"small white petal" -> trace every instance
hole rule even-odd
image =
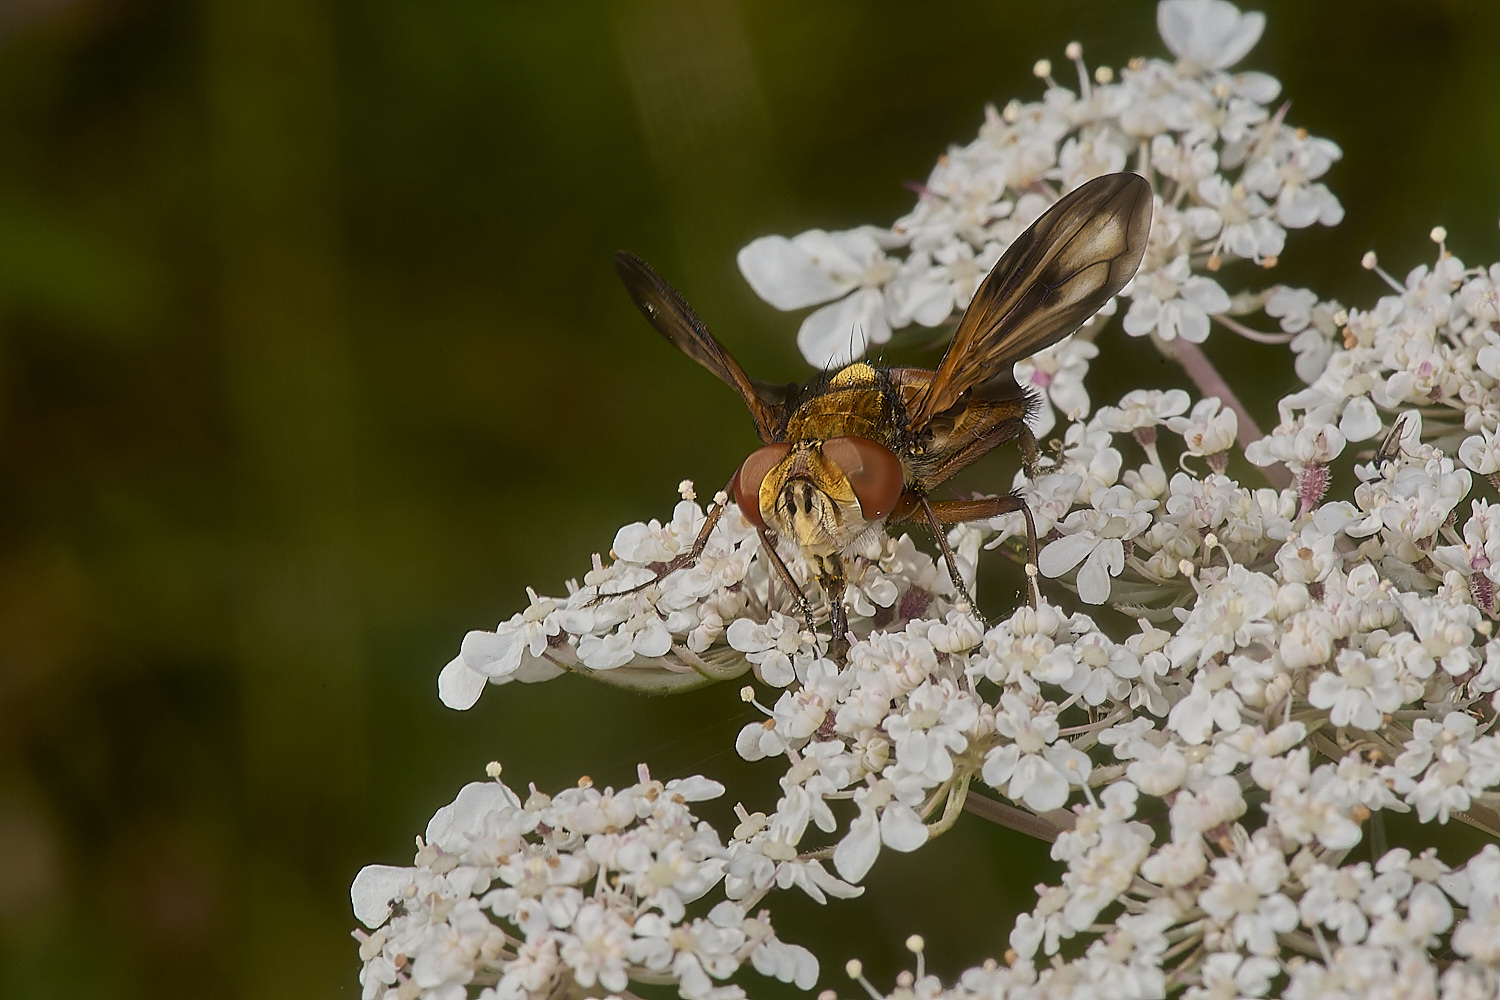
[[[824,368],[838,367],[864,355],[867,344],[889,341],[891,332],[885,313],[885,298],[878,289],[864,288],[811,314],[804,320],[797,337],[797,343],[805,359],[813,365]]]
[[[881,837],[876,816],[872,811],[863,812],[850,825],[849,831],[835,849],[833,860],[840,877],[849,882],[858,882],[867,874],[877,857],[881,846]]]
[[[520,664],[522,654],[526,647],[526,641],[523,633],[511,630],[509,626],[501,625],[502,632],[471,631],[466,634],[461,644],[461,655],[471,669],[490,677],[504,677],[514,672]]]
[[[1264,29],[1266,16],[1260,12],[1242,12],[1227,0],[1162,0],[1157,9],[1158,29],[1168,48],[1179,58],[1189,60],[1207,69],[1225,69],[1242,59],[1257,43]]]
[[[460,655],[449,662],[440,673],[438,680],[439,697],[443,704],[450,708],[458,710],[467,710],[476,703],[487,681],[486,676],[471,669]]]
[[[1103,539],[1090,554],[1077,575],[1078,593],[1081,600],[1090,605],[1100,605],[1107,601],[1111,590],[1111,577],[1118,574],[1123,568],[1123,544],[1117,539]]]
[[[793,310],[828,301],[845,293],[853,287],[853,282],[847,277],[837,275],[818,260],[806,249],[783,236],[773,235],[756,239],[739,251],[737,262],[742,273],[757,295],[778,309]]]
[[[1083,561],[1098,543],[1098,539],[1093,535],[1086,532],[1064,536],[1049,543],[1040,553],[1038,559],[1038,566],[1041,573],[1048,578],[1056,578],[1066,573]]]
[[[881,839],[886,845],[897,851],[906,852],[914,851],[927,842],[928,830],[914,810],[900,801],[891,801],[882,811],[880,823]]]
[[[1380,417],[1373,403],[1368,397],[1360,396],[1351,400],[1345,408],[1339,422],[1339,429],[1347,441],[1361,441],[1370,439],[1380,432],[1382,425]]]
[[[743,727],[737,736],[735,742],[736,750],[745,761],[754,761],[762,759],[769,755],[762,747],[762,738],[766,731],[765,726],[758,722],[752,722]]]
[[[670,793],[681,797],[686,801],[707,801],[724,795],[725,788],[721,783],[700,775],[694,775],[681,779],[675,779],[667,783],[666,790]]]
[[[413,879],[413,869],[401,867],[378,865],[370,865],[361,869],[351,887],[351,900],[355,916],[370,929],[378,928],[389,916],[391,911],[391,900],[403,892],[405,888]]]
[[[430,843],[451,851],[461,850],[473,834],[480,829],[492,814],[503,813],[520,807],[520,801],[510,789],[496,781],[466,783],[452,802],[436,811],[424,831],[425,838]]]
[[[1012,780],[1010,788],[1013,798],[1018,798],[1037,813],[1059,808],[1066,804],[1068,796],[1068,782],[1058,769],[1041,757],[1033,754],[1022,758],[1016,775]],[[1024,782],[1024,789],[1018,789],[1016,784]]]

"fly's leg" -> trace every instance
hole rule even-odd
[[[722,503],[716,498],[706,516],[705,522],[690,549],[680,553],[671,560],[651,579],[634,587],[610,593],[599,593],[588,603],[592,606],[612,598],[634,594],[654,586],[675,572],[694,564],[701,556],[713,531],[723,516],[734,481],[733,478],[717,496],[726,497]]]
[[[847,578],[842,562],[838,555],[819,559],[818,579],[829,601],[832,636],[830,646],[830,655],[840,660],[848,652],[848,619],[844,601],[847,585]]]
[[[937,540],[957,594],[975,617],[979,618],[980,614],[976,604],[961,577],[956,564],[956,558],[936,513],[934,506],[925,495],[919,495],[918,499],[922,510]]]
[[[1023,423],[1020,430],[1014,438],[1021,453],[1023,469],[1028,479],[1035,480],[1044,470],[1041,466],[1040,452],[1037,440],[1029,428]]]
[[[777,551],[775,545],[775,536],[766,528],[758,526],[757,531],[763,548],[780,578],[795,596],[809,633],[816,637],[816,629],[811,605]]]
[[[1022,512],[1027,527],[1028,559],[1025,570],[1028,583],[1028,603],[1035,608],[1040,600],[1037,569],[1038,547],[1034,519],[1027,505],[1018,494],[972,500],[930,501],[923,495],[913,493],[909,505],[906,497],[898,506],[898,511],[911,507],[903,516],[892,520],[912,520],[916,509],[920,508],[937,537],[950,574],[961,597],[969,603],[977,618],[979,613],[961,580],[951,548],[941,526],[987,519],[1011,513]],[[1033,454],[1036,444],[1032,438]]]

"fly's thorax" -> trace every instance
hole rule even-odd
[[[877,386],[880,382],[880,371],[868,362],[858,361],[846,365],[828,378],[828,388],[836,390],[841,390]]]
[[[855,362],[804,387],[803,400],[789,418],[786,434],[788,440],[824,440],[844,436],[861,437],[890,445],[898,432],[900,422],[889,378],[883,370],[867,362]]]

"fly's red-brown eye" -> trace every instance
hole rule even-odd
[[[838,466],[848,480],[860,504],[862,514],[867,521],[875,521],[888,516],[895,507],[904,490],[904,474],[899,460],[889,449],[874,441],[854,435],[824,440],[821,449],[824,456]]]
[[[781,462],[790,450],[790,444],[780,443],[762,447],[748,456],[739,469],[734,479],[734,499],[744,517],[758,528],[766,528],[759,506],[760,487],[767,474]]]

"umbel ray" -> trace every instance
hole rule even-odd
[[[723,491],[752,523],[777,574],[796,596],[808,628],[815,631],[812,607],[777,550],[778,539],[798,549],[827,596],[834,647],[841,647],[847,631],[845,562],[885,525],[922,521],[934,531],[958,595],[973,608],[942,526],[1022,512],[1028,535],[1028,598],[1035,604],[1037,541],[1032,515],[1019,494],[964,500],[932,500],[933,489],[1001,444],[1016,442],[1028,477],[1038,471],[1038,445],[1025,421],[1036,400],[1014,380],[1013,364],[1063,339],[1091,317],[1134,276],[1146,248],[1152,212],[1151,186],[1138,174],[1121,172],[1094,178],[1062,197],[1013,242],[977,290],[937,368],[885,367],[862,360],[819,373],[803,384],[778,385],[750,377],[710,333],[681,295],[641,259],[624,251],[615,255],[616,270],[639,310],[668,341],[738,392],[749,410],[763,446],[744,460]],[[717,497],[693,546],[667,563],[641,590],[698,560],[726,506]]]

